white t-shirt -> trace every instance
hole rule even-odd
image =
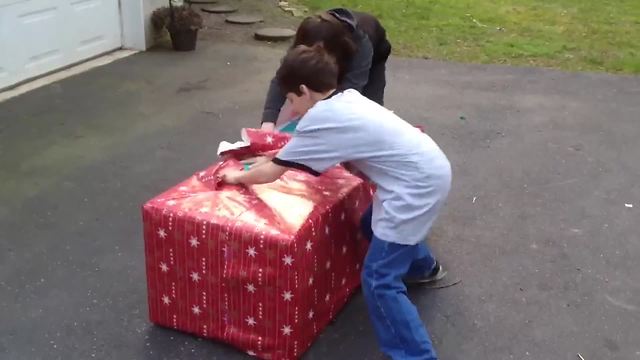
[[[378,186],[374,197],[372,225],[374,235],[383,240],[401,244],[412,245],[424,241],[448,194],[451,184],[451,166],[446,156],[431,138],[390,111],[363,96],[355,90],[350,89],[319,102],[302,117],[290,142],[282,149],[274,160],[276,164],[303,169],[315,174],[319,174],[340,163],[348,162],[362,172]]]

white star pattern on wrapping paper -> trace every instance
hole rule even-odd
[[[197,238],[197,237],[194,236],[189,239],[189,244],[190,242],[191,247],[196,247],[200,244]]]
[[[190,275],[191,279],[195,282],[197,282],[201,279],[199,273],[195,272],[192,272]]]
[[[250,350],[246,352],[248,353],[247,354],[250,356],[254,356],[258,355],[254,352]]]
[[[341,220],[344,221],[346,216],[344,212],[341,214]]]
[[[345,285],[346,281],[346,278],[343,278],[341,282],[342,285]]]
[[[195,315],[199,315],[202,312],[199,306],[198,305],[194,305],[191,309],[192,311]]]
[[[313,285],[314,279],[313,277],[310,277],[308,281],[309,286]]]
[[[259,228],[265,226],[267,223],[267,221],[263,219],[261,219],[256,221],[256,226]]]
[[[255,258],[257,254],[255,247],[248,247],[246,251],[248,255],[249,256]]]
[[[305,246],[305,248],[307,251],[311,251],[312,249],[312,243],[309,239],[309,242],[308,240]]]
[[[270,135],[269,134],[266,138],[266,142],[269,144],[272,144],[274,140],[274,138]]]
[[[331,262],[329,259],[326,263],[326,269],[329,269],[331,266]]]
[[[248,292],[253,293],[256,291],[256,287],[251,283],[249,283],[244,287],[246,288]]]
[[[325,297],[325,302],[329,302],[330,298],[330,294],[327,294]]]
[[[285,265],[291,266],[294,260],[290,255],[285,255],[282,260]]]
[[[345,245],[343,245],[342,250],[342,254],[346,254],[347,250],[347,246]]]
[[[327,227],[326,225],[325,230],[326,235],[329,235],[330,230],[328,225]]]
[[[168,200],[166,204],[170,206],[172,206],[176,204],[177,202],[174,200]]]
[[[157,233],[160,238],[165,239],[167,235],[166,231],[162,228],[158,229]]]
[[[168,272],[169,270],[169,268],[166,263],[162,262],[161,262],[159,266],[162,272]]]
[[[288,336],[292,333],[292,329],[291,326],[287,325],[285,325],[281,330],[283,334],[284,335]]]
[[[256,324],[255,318],[250,316],[245,319],[245,320],[249,326],[255,326]]]
[[[314,317],[314,311],[312,310],[310,310],[308,314],[308,318],[311,319]]]
[[[210,212],[210,208],[206,207],[203,207],[199,209],[199,212],[202,213],[206,213]]]
[[[291,301],[293,297],[293,293],[292,295],[291,291],[284,291],[282,295],[282,296],[285,301]]]
[[[163,294],[162,301],[164,305],[169,305],[171,302],[170,298],[168,297],[170,296],[164,295]]]

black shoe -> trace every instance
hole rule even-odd
[[[447,273],[439,263],[440,262],[436,261],[434,269],[430,273],[420,277],[414,277],[402,279],[406,285],[420,285],[429,284],[440,280],[444,278]]]

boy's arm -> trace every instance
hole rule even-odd
[[[267,154],[269,155],[260,156],[247,159],[241,161],[242,164],[246,166],[247,166],[248,164],[249,168],[254,168],[272,161],[275,154]]]
[[[230,170],[223,173],[222,176],[223,181],[230,184],[240,184],[249,185],[270,183],[273,182],[282,176],[287,170],[287,168],[276,164],[271,161],[254,167],[247,171]]]

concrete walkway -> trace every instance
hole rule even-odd
[[[431,245],[461,284],[447,289],[412,291],[442,359],[575,359],[578,352],[587,360],[640,358],[640,234],[638,226],[640,215],[640,78],[566,73],[536,69],[451,64],[419,60],[392,59],[389,70],[388,106],[415,124],[421,124],[441,144],[454,165],[454,186],[445,212],[435,230]],[[0,359],[243,359],[246,355],[222,345],[149,325],[147,314],[140,204],[215,160],[218,141],[236,139],[240,128],[257,125],[267,83],[283,52],[283,46],[202,43],[197,53],[151,52],[139,54],[32,92],[0,104]],[[358,294],[307,355],[306,359],[380,359],[362,297]]]

